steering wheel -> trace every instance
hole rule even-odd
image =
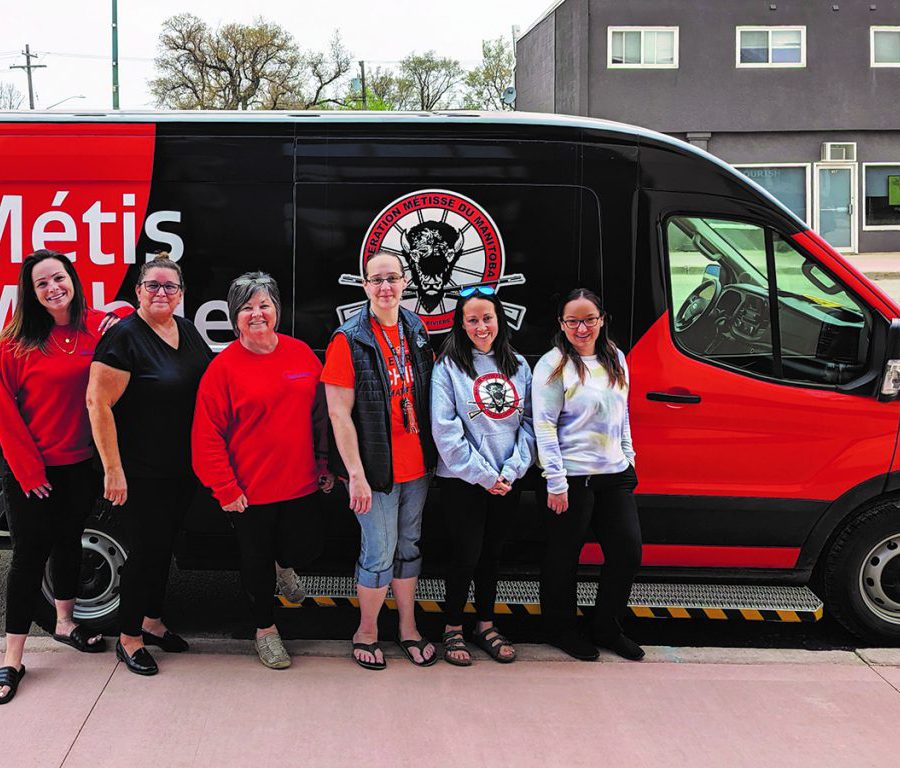
[[[676,313],[674,324],[676,332],[683,332],[694,326],[702,319],[708,316],[717,302],[722,290],[721,284],[716,280],[705,280],[690,293]],[[711,288],[713,294],[707,298],[702,294]]]

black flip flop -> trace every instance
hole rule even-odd
[[[89,643],[88,640],[95,635],[88,635],[81,625],[77,625],[69,635],[53,634],[53,639],[84,653],[98,653],[106,650],[106,643],[105,638],[101,637],[96,643]]]
[[[0,667],[0,687],[8,686],[10,689],[6,695],[0,698],[0,705],[8,703],[14,698],[20,681],[25,675],[26,669],[23,663],[19,670],[11,666]]]
[[[406,657],[417,667],[429,667],[438,661],[438,655],[436,649],[432,656],[427,659],[424,656],[424,650],[431,642],[425,638],[421,638],[418,640],[398,640],[397,642]],[[416,661],[410,650],[412,648],[417,648],[422,656],[423,661]]]
[[[368,670],[382,670],[386,668],[386,661],[376,662],[371,662],[358,658],[355,653],[351,653],[353,660],[361,667]],[[377,651],[381,651],[383,656],[383,651],[380,647],[377,641],[369,644],[353,642],[352,647],[353,651],[360,650],[371,654],[374,658]]]

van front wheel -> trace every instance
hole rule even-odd
[[[895,502],[885,502],[872,507],[848,523],[838,536],[827,556],[825,567],[826,607],[847,629],[865,640],[878,643],[886,641],[900,644],[900,509]]]

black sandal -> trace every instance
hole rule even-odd
[[[0,705],[10,702],[15,696],[20,681],[25,675],[26,669],[23,663],[18,670],[15,667],[9,666],[0,667],[0,687],[8,686],[11,690],[4,696],[0,697]]]
[[[499,632],[495,626],[491,626],[483,631],[473,635],[473,641],[493,659],[500,663],[510,663],[516,660],[517,655],[515,650],[511,643]],[[505,647],[513,648],[513,654],[509,656],[505,656],[501,655],[501,650]],[[490,633],[494,633],[492,637],[487,637]]]
[[[424,651],[426,647],[430,644],[430,641],[423,637],[418,640],[397,640],[398,644],[406,657],[416,666],[421,667],[428,667],[437,662],[438,656],[436,649],[430,658],[425,658]],[[411,647],[418,649],[422,657],[422,661],[417,661],[410,651]]]
[[[443,653],[444,660],[453,665],[463,667],[467,667],[472,665],[471,653],[465,641],[461,630],[451,630],[444,633],[442,637]],[[464,652],[468,655],[467,659],[454,658],[450,654],[455,652]]]
[[[366,661],[360,658],[354,653],[352,653],[353,660],[361,667],[368,670],[382,670],[386,668],[386,660],[377,661],[376,651],[382,651],[377,641],[369,644],[353,642],[352,649],[354,651],[360,650],[371,654],[376,661],[372,662]]]
[[[97,635],[88,635],[82,626],[78,624],[69,635],[53,634],[53,639],[61,643],[76,649],[81,652],[90,653],[96,653],[104,651],[106,648],[105,638],[100,635],[100,639],[94,643],[89,643],[88,640]]]

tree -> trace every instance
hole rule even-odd
[[[438,58],[433,50],[420,55],[414,52],[401,61],[394,86],[398,109],[429,110],[448,108],[453,106],[457,97],[457,90],[464,78],[464,72],[458,60],[447,58]]]
[[[500,37],[495,40],[485,40],[482,44],[482,63],[466,75],[466,92],[464,105],[468,109],[491,110],[510,110],[514,106],[503,103],[501,97],[506,88],[513,84],[513,72],[515,61],[511,46],[504,37]]]
[[[150,82],[150,88],[159,107],[181,109],[305,109],[336,102],[330,95],[331,88],[349,69],[350,55],[343,46],[339,34],[335,33],[326,52],[301,51],[289,32],[277,24],[258,18],[251,24],[229,23],[214,30],[197,17],[185,12],[164,21],[159,42],[159,54],[156,59],[157,77]]]
[[[24,102],[25,97],[12,82],[0,81],[0,110],[18,110]]]

